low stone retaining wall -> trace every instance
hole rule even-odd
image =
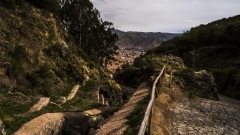
[[[33,106],[31,108],[28,112],[30,113],[41,110],[43,107],[47,106],[50,101],[50,98],[48,97],[41,97],[39,101]]]
[[[65,120],[64,115],[63,113],[46,113],[48,114],[44,114],[24,124],[18,131],[13,134],[15,135],[57,135],[59,132]]]
[[[71,91],[71,93],[66,97],[66,101],[70,100],[74,97],[78,90],[80,86],[81,85],[75,85]]]
[[[16,135],[52,135],[71,134],[73,130],[74,131],[83,131],[84,129],[84,133],[89,132],[89,127],[91,127],[91,125],[89,125],[89,119],[93,116],[97,115],[100,116],[106,114],[110,109],[109,105],[104,107],[101,107],[96,109],[90,110],[84,111],[86,112],[74,112],[54,113],[47,113],[35,118],[28,122],[23,125],[18,131],[13,134]]]

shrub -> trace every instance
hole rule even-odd
[[[63,79],[67,77],[66,73],[61,69],[55,69],[54,72],[59,78]]]
[[[0,2],[0,6],[9,7],[7,8],[12,8],[12,9],[16,7],[17,5],[22,6],[23,5],[23,1],[25,0],[1,0]]]
[[[18,45],[14,48],[16,49],[12,52],[10,52],[10,56],[16,60],[17,61],[28,61],[28,58],[29,56],[27,52],[25,47],[20,45]]]
[[[214,78],[218,88],[218,92],[226,95],[232,98],[240,99],[239,96],[240,98],[240,70],[238,69],[228,69],[224,71],[213,71]]]
[[[92,61],[91,61],[87,63],[87,66],[91,69],[92,69],[96,68],[97,70],[97,66],[98,67],[96,63]]]
[[[51,72],[51,67],[48,63],[44,63],[41,67],[40,65],[40,68],[37,72],[40,78],[45,79],[49,78],[53,78],[54,76],[53,72]]]
[[[131,67],[121,70],[120,71],[116,73],[115,77],[118,82],[128,86],[131,86],[136,88],[140,83],[141,81],[140,79],[142,75],[141,70],[137,68]]]
[[[59,0],[25,0],[28,2],[36,6],[36,7],[44,9],[49,11],[57,15],[58,15],[59,6],[58,1]]]
[[[36,87],[40,85],[41,83],[41,81],[38,74],[35,72],[31,72],[33,73],[27,73],[27,77],[26,77],[29,82],[31,83],[32,87]]]

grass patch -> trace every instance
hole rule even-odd
[[[0,107],[1,105],[0,113],[0,117],[2,120],[5,126],[8,133],[8,134],[12,134],[16,131],[25,123],[29,121],[34,118],[46,113],[62,112],[75,111],[82,111],[102,106],[102,105],[96,103],[94,99],[97,97],[94,95],[95,85],[96,82],[92,80],[89,80],[86,84],[85,86],[81,87],[72,100],[68,101],[61,106],[62,108],[54,104],[49,104],[41,110],[27,115],[25,116],[21,115],[28,111],[38,100],[37,98],[31,98],[28,96],[21,95],[17,94],[10,94],[6,91],[2,90],[0,90]],[[70,84],[61,90],[58,90],[58,92],[56,96],[50,98],[51,102],[52,101],[56,100],[58,96],[67,96],[70,92],[74,85]]]
[[[3,90],[1,90],[0,93],[0,107],[1,105],[0,113],[0,117],[2,120],[9,134],[13,133],[12,132],[12,131],[16,131],[23,123],[21,122],[26,122],[25,119],[24,117],[24,119],[18,115],[25,113],[31,108],[31,106],[37,102],[37,100],[33,99],[23,95],[15,94],[10,94]]]
[[[133,111],[133,113],[132,111],[128,117],[127,115],[127,118],[129,126],[124,132],[123,135],[132,135],[137,134],[142,121],[148,104],[149,103],[150,95],[147,96],[143,99],[137,103],[137,105]]]

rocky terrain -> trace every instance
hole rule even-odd
[[[223,100],[219,101],[197,98],[189,100],[185,98],[178,104],[173,108],[171,110],[171,114],[173,122],[173,134],[178,134],[182,135],[187,134],[211,134],[220,135],[224,134],[239,135],[240,131],[239,126],[240,128],[240,116],[238,112],[240,111],[240,107],[235,103],[238,103],[239,105],[239,101],[234,101],[230,98],[231,102],[227,102]],[[225,96],[219,95],[220,97],[224,97]]]

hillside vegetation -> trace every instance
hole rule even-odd
[[[111,59],[117,48],[115,44],[117,38],[116,34],[112,33],[113,28],[111,22],[103,22],[98,11],[94,9],[91,2],[84,0],[85,4],[90,7],[89,12],[96,13],[95,20],[96,24],[94,28],[90,26],[84,27],[91,31],[87,33],[82,29],[77,29],[75,27],[62,23],[63,15],[66,17],[70,13],[65,8],[60,8],[57,0],[2,0],[0,4],[0,65],[0,121],[2,120],[8,134],[11,134],[19,128],[25,122],[43,113],[61,111],[82,111],[86,109],[90,109],[101,105],[96,103],[96,94],[99,86],[106,85],[109,91],[117,91],[120,97],[119,87],[116,89],[117,84],[113,81],[109,81],[110,78],[108,72],[103,68],[104,61]],[[42,111],[27,115],[21,115],[28,111],[32,105],[36,103],[39,97],[50,97],[51,102],[56,102],[59,97],[68,95],[75,84],[81,84],[80,91],[73,100],[66,103],[61,108],[53,104],[47,106]],[[88,21],[92,22],[94,21],[85,19],[84,26],[89,25]],[[81,31],[81,35],[74,37],[76,31]],[[66,0],[62,7],[68,6]],[[83,9],[78,15],[84,13],[87,15]],[[95,36],[99,36],[96,40],[92,40]],[[95,30],[100,33],[92,34]],[[66,27],[69,27],[67,34]],[[0,128],[1,130],[2,122]]]
[[[231,97],[238,98],[240,97],[240,80],[239,82],[240,74],[240,69],[239,71],[240,63],[240,30],[240,15],[235,16],[218,20],[205,25],[200,25],[191,29],[190,31],[186,31],[182,36],[176,37],[174,39],[165,42],[160,46],[147,52],[149,56],[151,53],[160,54],[173,54],[182,58],[185,64],[195,70],[206,69],[212,71],[216,80],[219,92],[227,95]]]

